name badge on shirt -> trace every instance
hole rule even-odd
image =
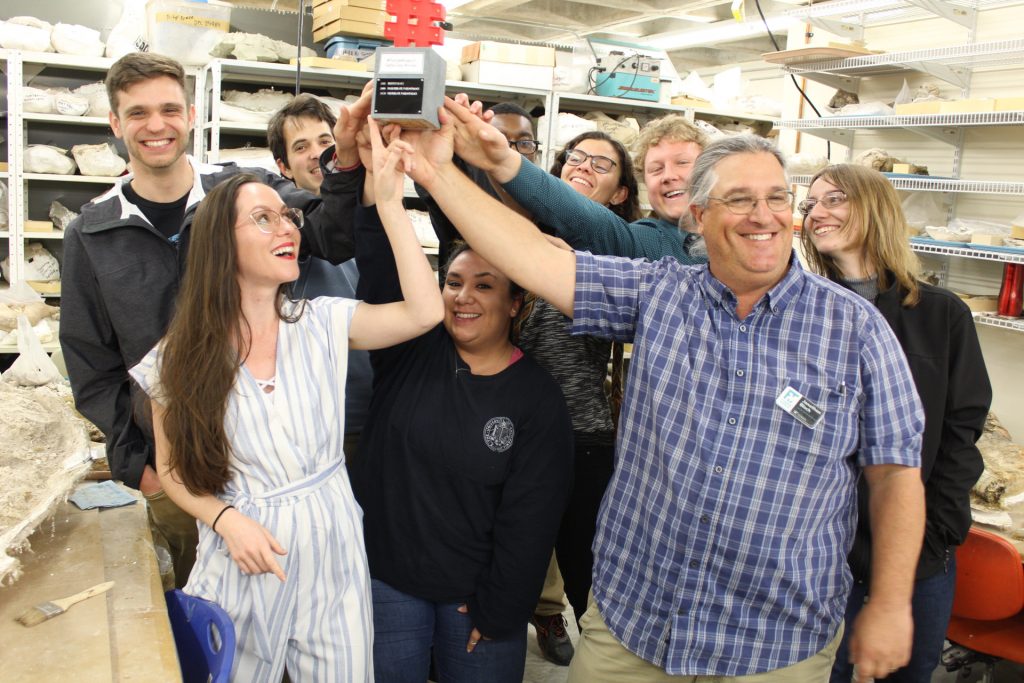
[[[823,415],[823,410],[792,387],[787,386],[776,399],[776,404],[802,424],[812,429],[820,422]]]

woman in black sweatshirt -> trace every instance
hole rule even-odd
[[[415,340],[371,354],[375,379],[369,419],[351,475],[354,491],[364,511],[365,536],[373,588],[376,680],[382,683],[426,681],[433,657],[438,681],[521,682],[525,663],[527,625],[540,592],[557,531],[557,522],[568,498],[572,473],[572,427],[563,396],[554,380],[510,342],[511,325],[522,306],[522,291],[469,248],[454,249],[443,278],[444,323]],[[356,210],[357,261],[361,274],[358,296],[368,302],[390,302],[401,298],[392,252],[373,205]]]

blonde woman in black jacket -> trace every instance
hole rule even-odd
[[[824,168],[812,180],[806,199],[798,205],[804,218],[801,242],[812,270],[848,287],[875,304],[894,330],[907,358],[926,416],[921,470],[926,492],[926,533],[915,579],[913,603],[914,639],[911,662],[884,680],[927,683],[938,663],[953,601],[956,547],[964,540],[971,522],[968,492],[985,467],[975,443],[981,433],[991,400],[991,389],[974,324],[968,307],[949,291],[920,282],[918,261],[910,248],[906,226],[898,196],[887,179],[875,170],[841,163]],[[854,546],[848,558],[855,582],[846,611],[847,635],[869,592],[871,571],[869,502],[863,481],[859,491],[860,516]],[[858,645],[844,638],[834,664],[831,683],[849,682],[853,674],[848,655]]]

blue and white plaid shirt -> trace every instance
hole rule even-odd
[[[764,296],[745,320],[736,319],[734,295],[703,266],[683,266],[668,258],[652,263],[578,252],[573,332],[634,342],[616,450],[616,470],[601,507],[595,541],[594,595],[610,631],[632,652],[672,674],[733,676],[774,670],[808,658],[823,648],[838,632],[851,582],[846,560],[855,524],[855,482],[862,467],[884,463],[919,467],[923,414],[901,347],[877,310],[862,298],[803,270],[794,257],[786,276]],[[797,390],[825,413],[815,428],[808,428],[775,404],[787,386]]]

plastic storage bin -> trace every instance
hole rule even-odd
[[[230,29],[231,4],[224,2],[197,2],[185,0],[150,0],[147,6],[147,19],[149,35],[150,51],[173,57],[185,64],[195,66],[204,65],[212,59],[210,51]]]

